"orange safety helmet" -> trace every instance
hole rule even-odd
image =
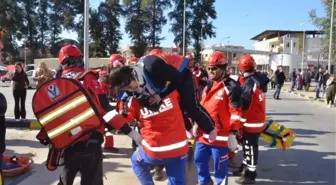
[[[133,56],[134,57],[130,57],[128,60],[128,64],[136,64],[137,63],[139,59]]]
[[[212,54],[208,60],[208,66],[214,66],[223,65],[227,64],[227,59],[225,55],[222,53],[224,52],[216,51],[213,53]]]
[[[113,62],[118,60],[120,62],[123,64],[125,63],[125,59],[119,54],[112,54],[109,59],[108,62],[109,64],[113,64]]]
[[[254,69],[256,65],[256,64],[252,56],[248,55],[244,55],[240,57],[238,61],[238,68],[243,72]]]
[[[73,45],[65,45],[67,46],[63,46],[60,50],[59,55],[59,63],[62,64],[63,64],[64,60],[69,57],[79,57],[83,56],[82,53],[77,46]]]
[[[160,49],[154,49],[150,51],[149,54],[150,55],[157,55],[161,53],[162,53]]]

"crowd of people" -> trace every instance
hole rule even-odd
[[[58,78],[67,78],[79,80],[86,91],[90,92],[95,108],[99,112],[98,116],[102,116],[100,126],[93,131],[80,133],[86,133],[81,139],[67,143],[65,148],[56,150],[63,155],[49,156],[47,161],[58,161],[63,158],[63,165],[58,185],[72,185],[77,172],[81,172],[81,185],[103,185],[102,163],[103,157],[102,143],[107,139],[107,133],[113,129],[118,130],[132,139],[135,150],[131,158],[131,162],[134,173],[142,185],[154,185],[154,180],[160,180],[165,170],[170,185],[186,185],[188,151],[191,147],[187,141],[193,138],[196,142],[194,148],[194,163],[197,168],[197,176],[199,185],[228,184],[228,168],[232,167],[237,169],[232,175],[241,177],[235,180],[239,184],[255,184],[257,175],[258,153],[258,138],[265,128],[266,111],[265,107],[266,101],[265,94],[270,81],[271,89],[275,88],[274,99],[279,99],[280,92],[285,80],[285,76],[281,66],[273,73],[267,75],[256,70],[256,64],[252,56],[244,55],[239,58],[238,63],[239,74],[237,79],[231,78],[232,73],[228,68],[228,62],[224,53],[217,51],[212,54],[207,61],[206,68],[197,66],[192,55],[181,56],[177,54],[169,54],[156,49],[141,58],[132,57],[127,60],[118,54],[111,55],[105,67],[85,72],[82,52],[75,45],[67,45],[60,50],[59,59],[60,64],[56,74],[56,85]],[[14,81],[14,90],[19,98],[24,102],[28,81],[21,65],[17,64]],[[38,84],[37,91],[43,91],[43,85],[52,79],[50,71],[45,64],[41,63],[37,69],[34,79]],[[46,129],[42,129],[38,136],[41,143],[47,144],[54,143],[47,136]],[[25,119],[25,112],[23,105],[19,111],[15,98],[15,119]],[[242,145],[243,161],[237,163],[235,157],[240,145]],[[209,166],[210,157],[213,158],[215,183],[211,178]],[[131,128],[130,123],[136,123],[138,131]],[[108,151],[119,152],[116,148],[110,146]],[[150,174],[150,169],[155,169],[154,176]],[[116,103],[115,108],[110,105],[111,101]],[[50,148],[50,152],[56,152],[55,148]],[[84,119],[79,125],[87,124]]]
[[[248,184],[255,183],[258,158],[258,137],[265,127],[265,94],[269,80],[265,75],[255,71],[256,63],[251,56],[245,55],[240,58],[238,66],[240,73],[239,78],[235,80],[230,77],[227,58],[221,51],[214,52],[207,62],[206,70],[196,66],[192,55],[182,56],[175,54],[164,53],[157,49],[138,59],[134,57],[127,60],[115,53],[111,56],[106,67],[88,73],[84,71],[84,65],[82,55],[77,47],[70,45],[62,48],[59,56],[60,66],[56,76],[58,77],[79,79],[85,88],[94,90],[102,112],[107,115],[103,119],[109,124],[101,123],[105,127],[111,126],[132,138],[137,147],[131,159],[133,170],[142,185],[154,184],[150,171],[151,166],[155,169],[154,178],[159,179],[165,167],[169,184],[186,184],[186,172],[187,157],[189,149],[188,140],[193,138],[196,140],[194,161],[197,168],[199,184],[228,184],[228,173],[229,161],[233,161],[240,142],[243,146],[244,159],[234,175],[241,177],[235,181],[240,184]],[[100,145],[103,141],[104,132],[99,129],[98,136],[74,143],[64,150],[64,165],[59,184],[72,184],[74,179],[73,175],[80,171],[82,175],[82,184],[102,184],[102,153]],[[88,158],[76,155],[78,151],[95,157],[96,161],[91,161],[95,168],[85,169]],[[211,179],[208,165],[211,155],[214,161],[215,183]],[[127,123],[133,123],[137,122],[139,132],[134,132]],[[109,105],[108,101],[117,101],[116,111]],[[92,86],[93,75],[101,86]],[[93,139],[99,142],[90,142],[91,150],[83,148]],[[92,146],[97,144],[97,148]]]

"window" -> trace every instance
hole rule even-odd
[[[290,47],[290,43],[287,43],[286,46],[288,49]]]
[[[296,46],[296,42],[294,42],[293,45],[294,49]]]

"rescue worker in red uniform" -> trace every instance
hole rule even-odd
[[[111,90],[110,86],[108,82],[108,75],[107,71],[103,70],[101,70],[99,71],[99,75],[98,82],[99,82],[102,93],[106,94],[108,96],[110,94],[110,90]],[[104,149],[104,151],[112,152],[116,153],[120,151],[112,145],[113,146],[106,146],[105,144]],[[112,133],[105,133],[109,135],[107,137],[105,134],[105,141],[106,143],[107,139],[110,139],[109,143],[115,144],[114,143],[114,135],[113,137]]]
[[[189,59],[183,57],[178,55],[162,53],[158,55],[149,55],[140,60],[138,65],[130,67],[131,66],[123,66],[118,69],[112,69],[109,79],[112,86],[117,89],[131,92],[133,96],[137,98],[149,109],[153,111],[159,110],[164,98],[175,90],[177,90],[180,96],[180,101],[181,109],[186,112],[191,119],[198,123],[199,126],[209,135],[209,139],[211,142],[215,140],[216,133],[213,120],[206,110],[200,105],[198,100],[197,100],[195,87],[193,81],[192,73],[186,66],[188,65]],[[191,130],[191,127],[186,129]]]
[[[197,66],[195,66],[194,59],[193,55],[190,53],[186,55],[186,59],[187,57],[190,61],[188,65],[189,68],[192,72],[195,80],[195,84],[197,91],[198,95],[199,93],[199,98],[201,98],[203,90],[207,83],[207,79],[204,72]]]
[[[229,150],[235,149],[237,146],[236,134],[241,126],[241,89],[238,83],[229,77],[227,70],[227,59],[222,52],[216,50],[210,57],[208,61],[208,72],[210,80],[205,88],[203,92],[201,103],[211,116],[215,122],[215,124],[217,135],[215,142],[210,143],[208,140],[208,135],[201,129],[197,129],[197,125],[194,125],[193,133],[197,139],[194,158],[198,171],[198,180],[200,185],[212,185],[214,184],[210,177],[209,166],[209,161],[212,154],[214,165],[214,175],[217,185],[228,185],[228,168],[229,156],[228,154]]]
[[[243,150],[243,161],[239,171],[232,173],[237,176],[242,176],[235,181],[239,184],[254,184],[257,176],[256,167],[257,169],[258,155],[259,150],[258,147],[258,140],[260,135],[264,130],[266,125],[265,124],[266,115],[265,108],[265,94],[263,94],[267,92],[267,86],[269,79],[260,73],[256,72],[255,69],[256,64],[252,56],[248,55],[244,55],[239,58],[238,63],[238,67],[241,73],[238,80],[241,85],[243,92],[241,97],[242,101],[242,108],[243,112],[241,122],[242,120],[243,128],[242,146]]]
[[[132,130],[126,122],[125,118],[114,110],[113,111],[109,105],[106,95],[101,91],[98,80],[92,72],[85,72],[83,58],[82,54],[76,46],[72,45],[68,45],[61,48],[59,55],[59,63],[63,66],[62,77],[65,78],[72,78],[80,80],[85,88],[95,93],[97,104],[101,105],[98,110],[102,113],[104,121],[109,124],[107,126],[102,122],[100,127],[94,133],[84,137],[64,150],[64,165],[61,172],[58,185],[72,185],[77,173],[81,172],[81,185],[103,185],[102,154],[102,149],[101,145],[103,141],[103,135],[106,126],[113,127],[120,130],[127,135],[139,143],[141,143],[142,138],[138,133]]]
[[[179,106],[179,96],[176,90],[174,91],[164,98],[159,110],[155,111],[149,110],[142,102],[135,98],[131,98],[126,108],[128,115],[127,117],[129,122],[133,122],[135,120],[139,121],[140,132],[143,138],[142,143],[133,154],[132,159],[132,166],[135,174],[139,180],[141,185],[154,185],[149,169],[151,166],[155,166],[155,173],[162,173],[163,166],[165,167],[169,183],[169,185],[186,185],[186,173],[187,153],[189,149],[187,141],[186,133],[181,110]],[[154,174],[154,180],[156,176],[160,176],[160,174]]]

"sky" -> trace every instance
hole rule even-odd
[[[209,38],[203,41],[207,47],[216,44],[220,44],[241,45],[248,49],[253,49],[253,45],[254,41],[249,40],[253,37],[266,30],[314,30],[319,29],[310,23],[309,10],[316,9],[318,16],[325,16],[321,0],[216,0],[215,5],[217,13],[217,19],[213,20],[213,24],[216,28],[216,38]],[[170,27],[170,21],[164,27],[161,35],[166,37],[161,43],[161,47],[170,47],[174,46],[173,40],[175,36],[169,31]],[[124,34],[120,44],[122,48],[132,43],[124,30],[125,24],[125,19],[121,19],[121,30]],[[63,31],[60,37],[69,38],[76,38],[76,33]],[[97,8],[102,0],[90,0],[90,7]]]

